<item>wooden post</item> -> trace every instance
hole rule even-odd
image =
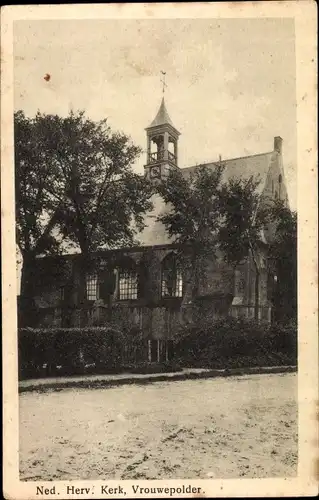
[[[152,359],[152,349],[151,342],[152,342],[149,338],[148,343],[148,362],[151,362],[152,361],[151,357]]]
[[[162,159],[167,160],[168,160],[168,152],[169,140],[169,136],[168,132],[164,132],[164,158]]]

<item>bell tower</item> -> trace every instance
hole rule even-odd
[[[151,180],[158,180],[163,179],[168,176],[170,170],[178,168],[178,140],[180,133],[174,126],[168,114],[163,96],[160,107],[156,116],[150,125],[150,126],[145,129],[147,134],[147,162],[144,168],[146,177]]]

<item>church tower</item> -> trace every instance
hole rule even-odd
[[[170,170],[178,168],[178,140],[180,133],[174,126],[168,114],[163,96],[160,107],[156,116],[150,126],[145,129],[147,134],[147,162],[144,168],[146,177],[151,180],[158,180],[163,179],[168,176]]]

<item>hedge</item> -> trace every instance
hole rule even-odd
[[[215,320],[206,316],[194,324],[184,325],[178,333],[175,342],[175,361],[185,366],[207,368],[229,368],[263,366],[292,365],[297,365],[297,327],[295,323],[286,325],[262,323],[244,319],[228,317]]]
[[[147,346],[140,332],[133,329],[129,332],[124,333],[111,327],[88,327],[84,328],[40,328],[36,329],[28,328],[19,329],[18,336],[19,366],[20,379],[40,376],[73,375],[87,373],[107,373],[122,370],[131,365],[135,366],[145,360]]]
[[[167,363],[149,365],[147,361],[147,343],[141,331],[135,328],[117,329],[113,327],[59,328],[19,329],[18,336],[19,360],[19,379],[47,376],[105,373],[113,373],[123,371],[145,373],[169,371],[176,371],[184,367],[214,368],[218,369],[263,366],[297,365],[297,328],[295,324],[287,325],[260,323],[243,319],[227,318],[215,319],[208,316],[203,316],[195,322],[182,325],[174,333],[173,358]]]

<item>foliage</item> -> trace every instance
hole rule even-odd
[[[17,242],[23,261],[21,285],[22,303],[33,296],[33,270],[36,266],[35,259],[39,255],[56,253],[67,247],[76,247],[83,254],[83,269],[88,264],[90,253],[99,249],[131,244],[142,227],[144,213],[151,208],[150,196],[152,191],[146,179],[132,171],[132,165],[139,155],[141,150],[131,142],[130,138],[121,132],[112,132],[105,119],[95,122],[85,117],[84,112],[71,113],[65,118],[54,115],[46,115],[38,112],[34,118],[27,118],[21,110],[15,113],[15,162]],[[82,279],[81,294],[85,296],[85,284]],[[31,304],[26,303],[27,310]]]
[[[84,112],[71,113],[65,118],[54,115],[37,114],[34,119],[26,118],[20,110],[15,114],[17,189],[23,196],[23,204],[18,196],[18,205],[21,224],[20,234],[25,235],[24,229],[29,229],[28,222],[32,218],[32,232],[37,234],[42,228],[42,220],[40,216],[47,216],[57,212],[58,221],[64,237],[84,251],[130,243],[138,229],[143,228],[143,215],[151,206],[149,201],[150,187],[145,179],[132,171],[132,165],[141,152],[140,148],[134,145],[124,133],[112,132],[106,120],[95,122],[85,117]],[[25,171],[30,173],[29,182]],[[23,217],[26,212],[28,217]]]
[[[53,254],[59,252],[59,240],[51,233],[57,221],[56,217],[59,207],[58,201],[50,195],[47,189],[53,182],[57,172],[47,163],[39,138],[41,134],[41,126],[38,120],[26,118],[23,112],[19,111],[14,116],[15,165],[16,239],[18,250],[18,256],[22,265],[21,280],[21,287],[19,305],[19,324],[35,324],[37,320],[37,311],[33,299],[34,291],[34,271],[36,267],[35,258],[41,254]]]
[[[192,302],[196,296],[199,282],[204,272],[205,259],[214,257],[220,251],[228,263],[235,267],[244,259],[251,255],[254,263],[256,272],[255,289],[255,309],[257,318],[259,307],[259,282],[258,247],[263,243],[262,232],[270,218],[270,207],[261,204],[261,198],[257,191],[259,181],[255,179],[231,179],[226,182],[222,182],[223,167],[217,165],[213,170],[203,166],[198,168],[188,177],[184,177],[180,171],[174,172],[167,179],[160,184],[158,189],[165,202],[170,205],[171,209],[168,214],[161,215],[157,218],[165,225],[170,235],[174,237],[181,247],[183,256],[188,263],[191,276],[192,294]]]
[[[230,368],[259,366],[296,365],[297,361],[297,329],[295,324],[284,325],[261,323],[253,320],[237,319],[229,317],[217,319],[206,316],[195,322],[183,327],[175,342],[175,360],[186,366],[194,366],[210,368]]]
[[[223,220],[219,234],[219,245],[224,255],[225,260],[235,266],[239,264],[242,260],[250,256],[254,264],[255,272],[255,319],[258,320],[259,302],[260,275],[258,251],[264,244],[263,236],[265,230],[271,219],[271,207],[264,203],[257,191],[259,181],[251,177],[248,179],[230,179],[228,183],[223,185],[220,194],[220,207]]]
[[[139,331],[134,329],[130,332],[123,332],[113,327],[88,327],[84,328],[40,328],[36,329],[28,328],[19,329],[18,336],[20,378],[26,378],[47,375],[73,375],[79,373],[107,373],[123,369],[128,365],[136,364],[145,360],[146,345]]]
[[[274,235],[269,245],[269,258],[272,263],[274,273],[277,277],[276,287],[274,293],[273,301],[276,307],[276,320],[287,321],[288,318],[297,318],[297,213],[291,210],[281,202],[277,200],[272,209],[272,215],[275,226]]]
[[[270,219],[270,208],[261,205],[261,197],[256,190],[260,182],[252,177],[248,179],[231,179],[221,187],[220,194],[220,209],[222,220],[218,236],[219,240],[219,246],[222,251],[226,261],[234,265],[238,264],[252,252],[256,252],[257,247],[263,243],[262,236],[263,231]]]
[[[198,167],[195,172],[186,177],[179,171],[173,171],[168,178],[159,185],[158,190],[166,203],[171,206],[170,211],[157,217],[166,227],[170,236],[183,246],[188,246],[196,247],[197,254],[216,252],[217,247],[221,249],[227,261],[235,266],[248,255],[252,245],[257,246],[261,241],[262,230],[270,219],[270,212],[269,207],[262,207],[260,196],[257,191],[259,180],[253,178],[245,179],[238,179],[232,178],[226,182],[222,182],[223,167],[216,165],[215,169],[210,169],[205,166]]]
[[[158,216],[158,220],[164,224],[169,234],[180,247],[180,258],[189,275],[188,284],[192,288],[191,295],[195,298],[199,279],[203,272],[204,261],[207,256],[214,257],[217,246],[217,237],[220,224],[219,192],[223,169],[219,167],[211,171],[204,166],[199,166],[192,174],[185,178],[180,170],[172,171],[169,176],[158,185],[158,191],[170,209],[165,213]]]
[[[55,216],[59,206],[58,200],[50,194],[50,188],[54,183],[57,171],[47,160],[41,141],[41,123],[38,116],[34,119],[27,118],[22,111],[18,111],[14,117],[15,161],[15,189],[16,211],[16,239],[18,247],[23,258],[31,253],[35,255],[50,253],[58,250],[58,243],[51,233],[56,222]]]
[[[127,329],[123,331],[113,326],[77,328],[22,328],[18,332],[19,372],[20,379],[47,376],[104,373],[112,373],[126,370],[132,373],[157,373],[177,371],[187,367],[215,368],[222,369],[226,368],[295,365],[297,361],[297,326],[293,323],[284,325],[278,324],[259,323],[242,319],[228,318],[215,319],[206,314],[194,322],[181,326],[174,339],[174,356],[169,362],[149,365],[147,361],[147,342],[138,328]]]
[[[158,190],[167,205],[171,207],[169,211],[159,216],[159,219],[167,228],[169,235],[174,237],[175,241],[183,245],[190,245],[198,247],[202,250],[214,247],[215,243],[215,238],[219,225],[219,191],[222,173],[222,167],[217,167],[213,170],[209,170],[204,166],[200,166],[192,173],[187,177],[183,176],[182,172],[178,170],[171,171],[169,177],[158,185]]]

